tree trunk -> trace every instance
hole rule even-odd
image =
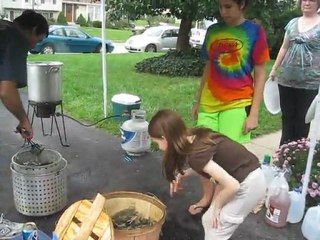
[[[187,52],[190,48],[189,43],[189,36],[192,24],[192,20],[194,20],[189,16],[183,16],[181,20],[179,32],[177,41],[177,45],[176,47],[177,51]]]

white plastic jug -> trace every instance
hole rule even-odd
[[[289,192],[290,198],[290,202],[291,202],[288,214],[287,221],[287,222],[292,223],[297,223],[301,221],[304,215],[305,205],[305,196],[302,195],[299,188],[295,188],[294,191]]]
[[[302,232],[304,237],[309,240],[319,240],[320,238],[320,203],[318,206],[309,208],[306,214],[302,224]]]
[[[278,188],[287,189],[285,190],[289,191],[289,187],[288,183],[285,178],[284,176],[285,172],[281,172],[275,177],[269,185],[267,190],[267,194],[265,204],[266,208],[270,207],[269,206],[269,201],[270,197],[276,193]]]

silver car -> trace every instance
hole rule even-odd
[[[155,52],[172,49],[175,49],[177,41],[178,36],[179,28],[175,26],[159,26],[155,27],[151,27],[149,28],[141,34],[133,36],[128,39],[125,44],[125,48],[130,52]]]

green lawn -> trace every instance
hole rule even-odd
[[[139,54],[107,54],[107,61],[108,83],[108,111],[111,116],[112,112],[112,105],[110,100],[113,95],[124,92],[139,96],[142,100],[141,108],[147,110],[148,120],[158,110],[164,108],[169,108],[177,110],[184,118],[189,126],[193,126],[194,123],[191,118],[190,114],[192,102],[199,85],[200,78],[182,78],[178,77],[174,78],[147,74],[136,73],[134,70],[134,64],[144,58],[152,56],[152,55],[145,53]],[[70,115],[83,121],[91,123],[103,118],[102,76],[101,71],[101,55],[97,54],[84,54],[66,55],[59,54],[55,55],[30,55],[28,61],[61,61],[64,63],[63,72],[63,98],[65,111]],[[255,131],[254,136],[272,132],[280,129],[280,117],[271,115],[262,107],[260,118],[260,127]],[[119,124],[112,120],[108,120],[99,126],[116,135],[119,135]],[[268,68],[271,68],[269,63]]]
[[[105,32],[106,39],[108,39],[115,42],[125,42],[132,34],[133,33],[129,30],[124,30],[110,29],[106,29]],[[99,37],[101,37],[101,28],[85,27],[81,27],[83,30],[92,36]]]

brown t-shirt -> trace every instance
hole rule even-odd
[[[223,135],[217,134],[214,138],[215,144],[211,146],[208,150],[201,152],[191,153],[186,157],[187,162],[192,169],[201,175],[207,178],[211,178],[208,174],[203,171],[203,169],[207,163],[211,160],[215,162],[221,167],[229,174],[241,183],[250,173],[260,167],[260,164],[258,159],[254,154],[249,151],[242,145],[238,143]],[[197,144],[197,136],[194,140],[193,144]]]

